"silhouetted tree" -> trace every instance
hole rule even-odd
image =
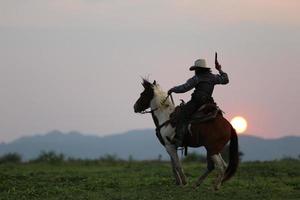
[[[119,159],[118,156],[115,154],[107,154],[99,158],[100,161],[110,162],[114,162],[121,161],[120,157]]]
[[[35,159],[34,159],[29,162],[41,162],[56,163],[60,163],[64,161],[65,156],[62,154],[57,154],[56,152],[52,151],[47,152],[43,151],[42,151],[39,156]]]
[[[201,154],[195,153],[197,152],[191,152],[193,153],[188,153],[188,155],[187,156],[183,158],[183,162],[201,162],[205,163],[206,161],[206,156],[205,156]]]
[[[158,156],[158,161],[161,162],[162,160],[162,155],[160,153]]]
[[[16,153],[9,153],[2,155],[0,158],[0,164],[5,163],[20,163],[22,160],[22,158],[20,154]]]

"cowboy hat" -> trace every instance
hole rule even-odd
[[[206,60],[204,59],[197,59],[194,64],[194,65],[190,67],[190,71],[191,71],[195,70],[199,68],[210,69],[210,67],[207,67],[206,62]]]

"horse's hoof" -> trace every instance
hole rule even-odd
[[[180,186],[181,184],[182,183],[176,182],[175,185]]]
[[[188,183],[176,183],[176,186],[184,188],[183,187],[189,186],[188,185]]]
[[[195,184],[194,183],[192,187],[195,191],[197,189],[199,185],[196,183]]]
[[[179,185],[177,185],[183,188],[188,186],[188,184],[187,183],[183,184],[183,183]]]
[[[199,180],[195,182],[194,185],[195,187],[199,187],[203,182],[203,180]]]
[[[215,185],[214,187],[214,191],[218,191],[220,189],[221,185],[217,184],[219,185]]]
[[[183,182],[182,180],[182,185],[187,185],[188,184],[186,180],[184,180]]]

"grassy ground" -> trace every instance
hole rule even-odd
[[[0,164],[0,199],[76,199],[149,199],[153,200],[162,199],[178,199],[182,200],[207,199],[254,199],[258,200],[265,199],[300,199],[300,161],[292,160],[286,160],[284,161],[242,163],[239,168],[238,173],[229,181],[224,184],[220,191],[215,192],[212,188],[212,182],[215,174],[213,172],[203,185],[196,190],[192,188],[192,184],[204,169],[205,165],[197,163],[185,163],[184,168],[189,181],[189,185],[184,187],[179,187],[175,185],[169,163],[155,162],[126,162],[72,163],[50,164],[43,163],[29,164]]]

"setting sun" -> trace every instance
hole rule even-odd
[[[231,121],[232,126],[236,129],[237,133],[242,133],[246,131],[247,127],[247,122],[244,118],[240,116],[235,116],[237,117],[234,117]]]

